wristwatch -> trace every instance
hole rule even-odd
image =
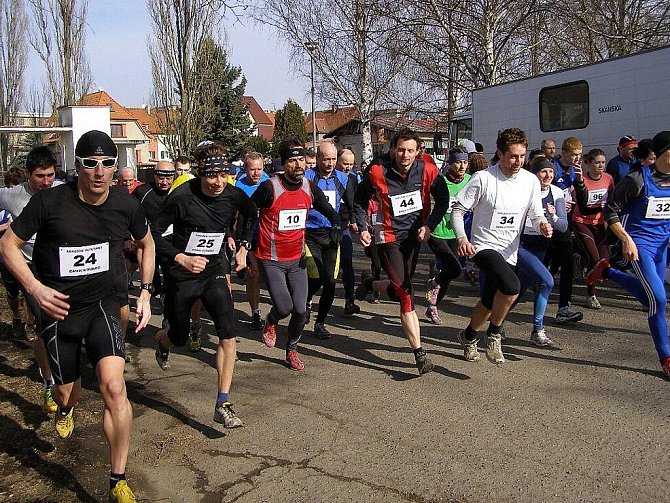
[[[154,285],[151,283],[142,283],[140,287],[141,290],[147,290],[151,296],[154,292]]]
[[[241,241],[240,242],[240,246],[246,249],[246,250],[250,250],[251,248],[251,244],[249,241],[243,240]]]

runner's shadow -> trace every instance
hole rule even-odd
[[[75,493],[78,501],[89,503],[95,503],[99,501],[91,495],[77,480],[69,470],[39,454],[52,452],[55,448],[52,444],[39,438],[35,431],[29,428],[24,428],[7,416],[0,415],[0,429],[3,433],[0,443],[0,450],[21,463],[24,467],[34,470],[42,476],[45,480],[49,480],[54,486],[66,488]]]
[[[126,381],[127,398],[133,403],[139,404],[156,411],[170,416],[198,431],[209,439],[218,439],[226,436],[224,433],[200,422],[192,418],[188,414],[188,410],[182,407],[177,403],[164,396],[148,392],[145,384],[134,381]],[[88,364],[82,368],[82,387],[96,393],[99,397],[99,390],[97,380],[90,364]]]
[[[49,421],[50,416],[49,416],[41,410],[41,405],[29,401],[20,395],[12,391],[6,389],[0,386],[0,402],[6,402],[15,405],[22,413],[24,422],[36,429],[40,427],[45,422]]]

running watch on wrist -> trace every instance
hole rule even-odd
[[[250,250],[251,248],[251,244],[249,241],[243,240],[241,241],[240,242],[240,246],[246,249],[246,250]]]
[[[151,283],[142,283],[140,287],[141,290],[147,290],[151,296],[154,292],[154,285]]]

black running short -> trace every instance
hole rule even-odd
[[[169,323],[168,337],[175,346],[184,346],[189,336],[191,308],[197,299],[201,299],[204,306],[214,323],[219,339],[229,339],[234,337],[234,312],[231,294],[224,273],[220,272],[216,274],[209,274],[207,277],[176,281],[168,277],[165,282],[163,295],[164,301],[164,315]]]
[[[41,336],[44,342],[53,376],[56,384],[65,384],[74,382],[81,377],[81,347],[85,347],[88,358],[94,368],[101,359],[108,356],[117,356],[125,359],[124,339],[121,332],[120,319],[120,308],[117,299],[113,297],[79,308],[71,308],[67,317],[60,321],[53,320],[43,311],[41,315],[42,325]]]

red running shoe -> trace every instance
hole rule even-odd
[[[277,323],[270,323],[266,317],[266,321],[262,333],[262,339],[264,344],[269,348],[274,348],[276,341],[276,331]]]
[[[666,358],[665,358],[661,364],[663,373],[668,380],[670,380],[670,357]]]
[[[603,281],[605,278],[604,274],[606,270],[610,268],[610,264],[608,259],[604,258],[597,262],[593,269],[587,273],[586,278],[586,283],[589,287],[594,284],[598,281]]]
[[[300,360],[297,351],[293,350],[288,352],[286,357],[286,361],[291,369],[295,371],[302,371],[304,368],[304,362]]]

